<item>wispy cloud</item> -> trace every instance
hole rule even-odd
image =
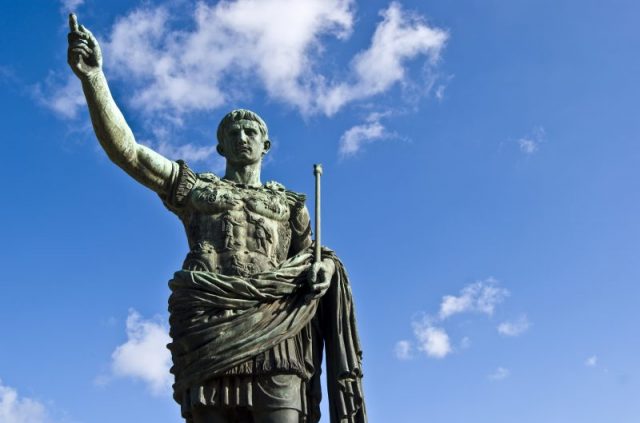
[[[320,109],[330,116],[350,101],[365,99],[384,92],[388,90],[397,83],[408,82],[407,73],[407,62],[418,57],[425,57],[427,65],[435,66],[448,38],[448,33],[441,29],[429,26],[422,16],[404,10],[398,2],[392,2],[388,8],[380,12],[383,19],[376,29],[369,48],[357,54],[352,61],[351,66],[352,74],[351,79],[355,82],[345,83],[340,83],[320,93],[319,102]],[[425,78],[428,84],[433,84],[433,78]]]
[[[352,156],[359,152],[365,144],[391,137],[393,137],[380,122],[382,115],[379,113],[372,113],[367,118],[365,123],[351,127],[341,136],[340,140],[339,153],[341,157],[347,157]]]
[[[447,295],[443,296],[437,313],[431,315],[427,314],[413,320],[412,324],[415,341],[418,350],[433,358],[444,358],[455,351],[450,337],[445,327],[448,320],[455,315],[465,313],[478,313],[490,316],[494,313],[496,307],[510,295],[508,290],[500,286],[499,282],[493,278],[488,278],[465,286],[458,295]],[[464,336],[459,344],[459,349],[467,349],[472,345],[469,338]],[[411,348],[411,343],[407,341],[400,341],[396,347],[396,350],[401,342],[403,347]],[[395,354],[398,358],[407,359],[411,356]],[[510,327],[509,329],[516,330]]]
[[[15,389],[5,385],[0,381],[0,422],[5,423],[47,423],[51,422],[45,406],[39,401],[26,397],[21,397]]]
[[[525,332],[530,328],[531,324],[528,319],[526,315],[522,315],[515,320],[502,322],[498,325],[497,329],[499,333],[505,336],[510,336],[512,337],[520,335]]]
[[[205,162],[210,170],[217,172],[222,172],[225,168],[225,160],[217,153],[215,144],[207,146],[201,146],[189,143],[180,145],[176,145],[164,140],[156,143],[144,142],[150,147],[167,158],[176,160],[179,159],[184,160],[189,163]]]
[[[412,345],[410,341],[406,340],[402,340],[397,342],[394,349],[394,353],[396,357],[401,360],[406,360],[412,358]]]
[[[529,134],[524,137],[518,139],[517,142],[521,152],[527,155],[531,155],[535,153],[539,150],[541,143],[546,140],[546,133],[543,127],[540,126],[533,129]]]
[[[63,12],[68,13],[75,12],[80,6],[84,4],[85,0],[61,0],[61,7]]]
[[[10,83],[8,84],[14,83],[18,81],[18,79],[15,74],[15,71],[9,66],[0,64],[0,83]]]
[[[503,367],[498,367],[494,372],[489,375],[488,376],[489,379],[494,381],[498,381],[503,380],[509,377],[511,373],[510,370]]]
[[[117,377],[125,377],[144,382],[153,394],[158,395],[167,394],[170,390],[172,378],[169,371],[171,363],[170,351],[165,347],[171,340],[168,334],[168,328],[159,318],[148,320],[143,319],[139,313],[134,310],[130,310],[126,323],[127,341],[116,348],[112,355],[112,361],[111,366],[113,375]]]
[[[438,315],[443,320],[448,318],[456,314],[468,312],[477,312],[492,315],[496,306],[502,302],[509,294],[508,290],[499,286],[498,281],[493,278],[489,278],[482,281],[478,281],[463,288],[458,296],[451,295],[447,295],[443,297]]]
[[[67,75],[62,77],[54,73],[50,73],[44,82],[34,85],[31,92],[36,101],[52,111],[61,118],[68,119],[76,118],[81,108],[86,105],[85,97],[82,91],[81,85],[77,78],[70,71]]]
[[[593,367],[597,366],[598,360],[598,359],[597,355],[592,355],[585,360],[584,364],[588,367]]]
[[[470,348],[471,346],[471,339],[465,335],[460,342],[460,348],[465,349]]]

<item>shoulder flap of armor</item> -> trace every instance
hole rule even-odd
[[[220,178],[216,175],[212,173],[208,172],[204,173],[199,173],[198,176],[199,179],[208,182],[216,182],[220,180]]]
[[[270,190],[276,192],[284,193],[286,197],[288,205],[292,209],[296,211],[302,208],[306,200],[306,195],[292,191],[286,189],[284,185],[278,182],[274,181],[270,181],[265,184],[265,188]]]
[[[285,195],[286,193],[287,200],[291,208],[296,211],[304,207],[306,199],[306,195],[292,191],[286,190]]]
[[[265,188],[266,188],[273,191],[277,191],[279,192],[286,191],[285,187],[281,183],[274,181],[269,181],[265,184]]]

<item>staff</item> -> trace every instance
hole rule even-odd
[[[315,186],[315,254],[315,262],[321,262],[321,195],[321,186],[320,181],[323,170],[321,164],[314,164]]]

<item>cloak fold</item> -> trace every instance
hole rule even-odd
[[[225,371],[244,362],[302,331],[310,342],[308,370],[306,377],[308,381],[307,422],[317,423],[320,418],[320,374],[323,344],[326,352],[327,390],[329,395],[331,423],[367,423],[362,386],[362,353],[355,323],[355,314],[349,281],[343,265],[331,250],[323,249],[323,258],[331,258],[337,266],[330,287],[322,298],[306,301],[305,297],[309,290],[306,278],[307,271],[312,263],[313,252],[310,248],[287,260],[274,270],[255,274],[249,277],[229,276],[208,272],[183,270],[176,272],[169,284],[172,293],[169,299],[170,333],[173,340],[169,345],[174,364],[170,371],[175,375],[174,398],[180,403],[185,393],[190,387],[200,385],[210,379],[222,376]]]

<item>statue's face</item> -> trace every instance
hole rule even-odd
[[[236,165],[246,165],[258,163],[269,148],[271,144],[262,133],[257,122],[250,120],[240,120],[227,127],[224,138],[218,150],[227,160],[230,163]]]

